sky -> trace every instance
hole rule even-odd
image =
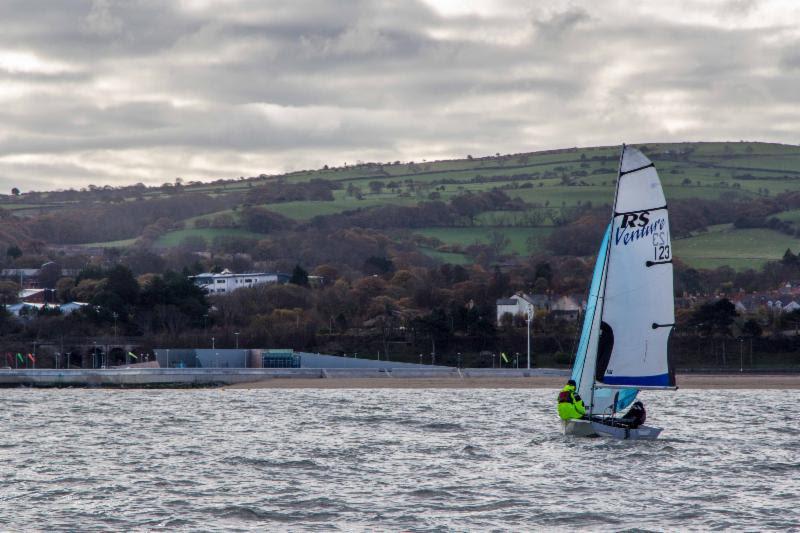
[[[371,161],[419,161],[568,147],[663,141],[748,140],[798,144],[800,139],[800,4],[791,0],[550,1],[378,0],[291,0],[125,0],[3,0],[0,13],[0,192],[78,188],[90,185],[118,185],[232,178]]]

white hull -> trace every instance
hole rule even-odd
[[[593,428],[592,423],[586,420],[571,419],[573,420],[562,421],[564,432],[565,435],[579,437],[597,437],[599,436]]]
[[[657,439],[663,428],[648,426],[641,426],[635,429],[630,429],[611,426],[597,422],[586,420],[569,420],[562,422],[564,429],[564,434],[577,437],[606,437],[624,440],[653,440]]]

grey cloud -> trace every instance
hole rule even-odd
[[[721,18],[739,18],[748,15],[758,9],[759,5],[758,0],[726,0],[719,6],[718,11]]]
[[[572,7],[563,11],[550,14],[541,18],[534,18],[533,24],[541,40],[548,41],[560,39],[563,35],[571,31],[581,24],[588,22],[591,18],[585,9],[578,7]]]
[[[751,28],[682,20],[669,13],[654,17],[625,2],[594,3],[580,0],[559,11],[547,10],[545,3],[509,2],[508,9],[491,14],[442,15],[424,3],[356,0],[343,3],[315,0],[293,3],[244,0],[192,10],[169,2],[72,1],[48,3],[12,0],[0,4],[0,17],[10,22],[0,37],[0,51],[29,51],[42,61],[66,65],[66,70],[0,70],[0,185],[36,179],[37,186],[63,187],[136,181],[160,183],[177,175],[205,178],[256,174],[358,159],[387,160],[462,156],[468,153],[514,152],[574,145],[663,140],[755,138],[796,143],[790,126],[798,121],[796,89],[800,63],[791,29],[799,21],[788,11],[782,26]],[[769,7],[740,1],[730,4],[728,12],[740,18]]]
[[[781,57],[781,66],[791,70],[800,70],[800,42],[796,42],[793,46],[788,47],[783,53]]]

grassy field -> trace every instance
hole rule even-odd
[[[795,210],[788,210],[781,213],[777,215],[777,219],[778,218],[787,222],[791,222],[796,224],[800,224],[800,209]]]
[[[536,228],[510,228],[502,227],[498,228],[484,226],[480,227],[449,228],[425,228],[413,231],[417,234],[438,239],[445,244],[465,247],[475,243],[488,244],[492,232],[499,232],[509,241],[504,251],[508,253],[515,253],[524,255],[541,250],[546,236],[550,234],[553,229],[544,227]],[[529,249],[527,245],[528,238],[532,236],[535,238],[533,249]]]
[[[368,195],[361,200],[346,195],[345,191],[334,191],[334,201],[301,201],[262,205],[264,208],[296,220],[307,220],[317,216],[335,214],[346,211],[383,205],[416,205],[419,201],[415,198],[398,197],[391,194],[374,194]]]
[[[171,247],[179,245],[184,238],[191,236],[199,236],[204,238],[210,244],[215,237],[238,237],[254,239],[264,238],[262,234],[255,233],[239,228],[203,228],[201,229],[186,229],[174,231],[161,236],[156,242],[156,246],[163,247]]]
[[[749,268],[760,268],[766,261],[780,259],[788,247],[794,252],[800,251],[800,240],[776,231],[767,229],[735,229],[727,224],[709,228],[708,232],[684,239],[673,240],[674,256],[684,262],[697,268],[714,268],[727,265],[737,270],[743,270]]]

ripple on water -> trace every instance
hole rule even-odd
[[[403,494],[416,498],[419,498],[427,500],[440,499],[451,499],[455,495],[451,492],[443,489],[419,488]]]
[[[314,523],[331,521],[337,517],[337,513],[333,511],[325,511],[313,510],[289,512],[276,510],[262,509],[256,507],[244,505],[231,505],[216,510],[212,510],[211,514],[226,520],[243,521],[272,522],[295,523]]]
[[[450,432],[463,431],[464,427],[460,423],[438,422],[432,422],[430,423],[426,423],[420,426],[422,429],[427,431],[442,432]]]
[[[227,462],[234,465],[241,465],[254,466],[258,468],[282,470],[283,469],[295,469],[312,470],[325,468],[313,460],[308,459],[290,460],[286,460],[266,458],[256,458],[235,456],[228,459]]]
[[[461,457],[473,460],[479,460],[490,459],[491,455],[488,451],[477,445],[467,444],[460,449],[454,456],[457,457]]]
[[[6,530],[332,530],[517,531],[549,529],[602,530],[727,529],[748,530],[787,530],[799,524],[800,462],[794,459],[800,427],[786,409],[765,410],[761,406],[800,403],[797,391],[715,391],[717,401],[710,406],[704,391],[679,391],[671,394],[643,393],[650,421],[665,428],[659,442],[625,442],[565,437],[552,410],[553,390],[182,390],[138,391],[5,389],[0,410],[1,523]]]

